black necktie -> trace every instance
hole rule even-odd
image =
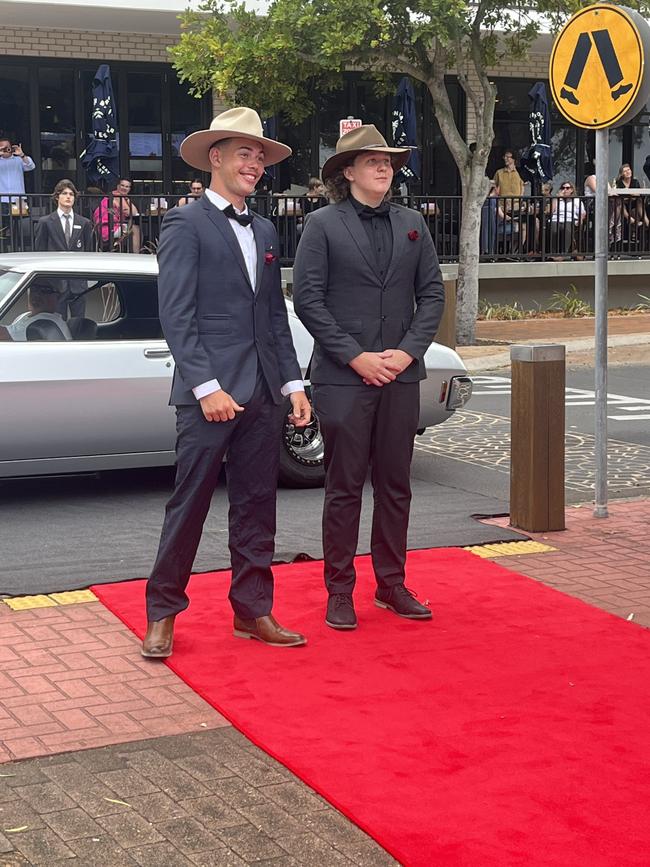
[[[361,219],[370,219],[374,217],[389,217],[390,204],[388,202],[384,202],[375,208],[369,206],[365,206],[357,213]]]
[[[223,212],[228,218],[233,219],[243,226],[247,226],[251,224],[253,218],[252,214],[237,214],[232,204],[231,204],[224,208]]]

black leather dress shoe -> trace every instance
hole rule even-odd
[[[398,584],[392,587],[386,588],[378,587],[375,596],[375,603],[378,607],[390,610],[401,617],[409,619],[429,620],[433,617],[430,609],[416,600],[414,592],[406,588],[404,584]]]
[[[351,594],[336,593],[329,596],[327,607],[326,624],[332,628],[340,630],[352,630],[356,628],[358,624]]]

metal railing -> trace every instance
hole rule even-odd
[[[543,261],[594,258],[594,199],[590,197],[566,196],[500,197],[492,196],[486,199],[481,211],[480,240],[480,261]],[[92,221],[95,250],[152,253],[156,252],[162,219],[169,209],[178,205],[180,196],[126,196],[80,194],[74,210]],[[609,248],[611,258],[650,258],[650,192],[635,193],[625,190],[609,197]],[[40,219],[51,212],[54,207],[49,194],[28,194],[16,196],[1,194],[0,199],[0,253],[32,251],[37,248],[37,227]],[[277,229],[280,243],[280,258],[283,265],[292,265],[307,215],[328,203],[324,198],[267,194],[250,197],[250,209],[271,220]],[[458,262],[461,219],[461,198],[450,196],[409,196],[393,198],[395,202],[414,209],[422,214],[431,233],[441,262]]]

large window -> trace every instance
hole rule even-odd
[[[0,70],[0,133],[16,143],[21,143],[25,154],[32,155],[32,139],[29,118],[29,84],[28,71],[25,67],[10,65],[1,65]],[[33,179],[34,172],[28,172],[24,174],[26,190],[34,190]]]
[[[30,58],[10,59],[0,58],[0,131],[23,145],[24,151],[35,159],[36,171],[25,174],[27,191],[50,192],[58,180],[69,176],[81,190],[87,188],[86,175],[79,156],[91,141],[93,80],[101,60],[69,60]],[[132,177],[135,193],[172,192],[172,181],[190,178],[195,172],[178,158],[179,143],[189,132],[206,127],[210,121],[210,96],[197,99],[189,96],[186,85],[180,83],[171,67],[164,64],[129,63],[110,61],[110,68],[117,118],[117,139],[120,146],[120,173]]]
[[[161,76],[157,74],[129,73],[127,77],[129,175],[133,178],[158,182],[162,191],[163,178],[162,173],[163,163],[161,89]]]
[[[334,153],[339,135],[339,121],[349,116],[361,119],[363,123],[374,124],[391,144],[391,117],[394,99],[394,93],[383,94],[377,92],[375,83],[359,73],[347,73],[341,88],[316,94],[314,98],[316,109],[313,115],[298,126],[280,125],[279,138],[291,146],[294,152],[291,158],[280,165],[274,188],[280,191],[290,190],[296,194],[305,189],[310,175],[320,175],[324,163]],[[422,168],[422,179],[410,189],[413,194],[435,192],[441,195],[455,195],[460,191],[456,166],[443,138],[434,113],[430,94],[421,84],[414,83],[417,106],[418,136]],[[464,134],[464,101],[461,89],[455,79],[448,79],[447,86],[459,128]],[[401,76],[394,76],[395,90]]]
[[[40,150],[42,173],[42,185],[44,191],[50,191],[60,179],[76,177],[77,162],[76,157],[75,126],[74,79],[72,69],[44,67],[38,70],[39,87]]]

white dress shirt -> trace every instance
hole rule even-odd
[[[245,226],[229,217],[230,224],[240,245],[253,293],[256,285],[257,257],[257,250],[252,225]],[[213,379],[191,389],[198,400],[221,389],[218,379]],[[227,199],[209,188],[204,192],[212,204],[222,211],[231,204]],[[291,393],[304,390],[303,380],[286,382],[281,389],[281,394],[286,397]],[[237,214],[249,214],[246,205],[242,211],[233,207]]]
[[[60,220],[61,226],[65,238],[66,226],[66,214],[61,208],[57,208],[57,213]],[[70,236],[71,237],[74,230],[74,212],[71,210],[67,216],[69,216]]]

